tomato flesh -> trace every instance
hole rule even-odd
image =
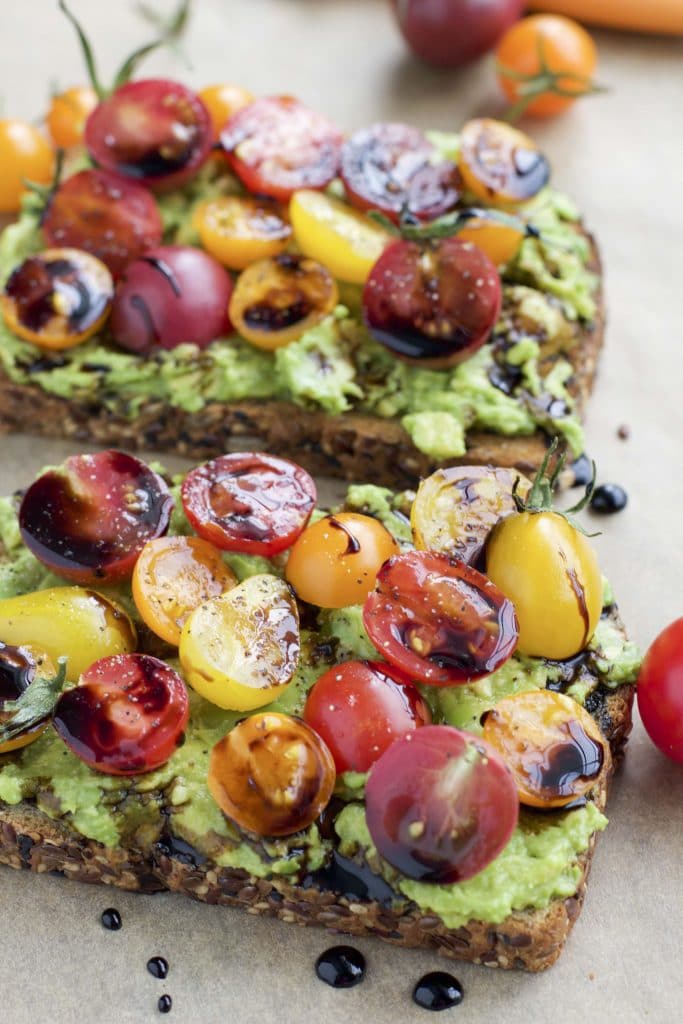
[[[85,143],[91,158],[102,168],[125,175],[158,190],[178,187],[195,173],[208,157],[212,143],[212,124],[207,109],[195,93],[179,83],[164,79],[149,79],[130,82],[118,88],[111,96],[100,102],[88,118],[85,128]]]
[[[546,185],[550,177],[550,164],[530,137],[504,122],[483,118],[468,121],[462,129],[459,166],[466,188],[479,198],[493,204],[519,203],[531,199]]]
[[[167,531],[174,501],[164,481],[138,458],[121,452],[109,450],[90,455],[71,456],[62,468],[48,471],[39,476],[25,493],[19,509],[19,524],[22,540],[39,561],[56,574],[78,583],[114,583],[130,577],[137,558],[145,543]]]
[[[435,149],[424,134],[414,127],[400,123],[380,123],[354,133],[344,144],[341,155],[341,173],[350,201],[361,210],[377,209],[398,223],[402,213],[423,220],[432,220],[455,207],[460,195],[460,180],[458,170],[454,164],[443,161],[434,164]]]
[[[501,284],[497,269],[485,254],[474,245],[454,238],[447,238],[436,242],[420,243],[396,240],[385,249],[369,275],[362,296],[364,320],[372,335],[395,355],[416,363],[437,368],[449,366],[467,359],[485,343],[499,316],[501,305]]]
[[[304,710],[304,719],[324,740],[332,753],[338,773],[349,771],[366,772],[393,742],[420,727],[432,723],[429,706],[409,678],[384,662],[348,661],[332,668],[320,677],[309,693]]]
[[[637,695],[638,708],[646,731],[657,748],[673,761],[683,764],[683,618],[679,618],[667,626],[656,638],[646,653],[638,678]]]
[[[241,270],[258,260],[277,255],[287,246],[292,230],[283,207],[274,200],[264,198],[237,196],[222,196],[209,200],[200,206],[194,216],[194,222],[199,233],[202,245],[212,256],[231,269]]]
[[[71,750],[90,767],[106,774],[128,776],[152,771],[165,763],[181,743],[189,718],[189,703],[186,687],[179,675],[161,660],[144,654],[125,654],[102,659],[96,662],[81,676],[78,686],[63,693],[58,701],[53,720],[56,731]]]
[[[515,783],[509,770],[492,747],[478,738],[449,726],[424,726],[390,746],[371,770],[366,787],[366,817],[371,836],[381,856],[409,878],[442,884],[464,881],[482,871],[505,847],[517,823],[519,805]]]
[[[181,492],[183,507],[192,526],[199,535],[222,550],[238,551],[270,557],[290,547],[305,527],[315,506],[317,493],[314,481],[303,468],[288,460],[260,453],[232,453],[220,457],[194,469],[185,477]]]
[[[261,836],[284,836],[292,834],[311,825],[327,805],[332,795],[335,779],[334,761],[323,740],[301,720],[280,713],[262,712],[246,719],[229,732],[211,751],[208,786],[213,797],[225,814],[243,829]]]
[[[232,167],[250,192],[287,201],[297,189],[306,188],[322,189],[337,175],[342,135],[335,125],[325,117],[311,110],[294,98],[286,96],[260,98],[235,113],[224,127],[220,139]]]
[[[161,218],[156,202],[147,189],[121,175],[99,169],[87,169],[69,177],[60,185],[50,199],[42,224],[43,231],[49,244],[53,246],[68,246],[91,253],[103,262],[115,277],[119,276],[128,264],[148,249],[160,244],[163,230]]]
[[[485,576],[469,566],[445,555],[427,551],[412,551],[395,556],[383,565],[377,576],[377,587],[366,600],[363,612],[364,625],[372,642],[388,661],[414,679],[431,685],[446,686],[473,681],[495,671],[511,656],[516,647],[518,631],[514,607],[499,589]]]
[[[8,702],[16,701],[26,691],[38,674],[49,676],[54,674],[54,668],[44,656],[39,668],[37,656],[26,646],[14,646],[0,642],[0,727],[11,718],[11,711],[7,709]],[[47,720],[25,730],[13,738],[0,743],[0,755],[26,746],[38,738],[48,725]]]

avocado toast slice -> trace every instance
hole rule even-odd
[[[317,923],[354,934],[374,934],[397,944],[431,946],[449,955],[491,965],[541,970],[557,958],[582,902],[596,833],[603,828],[609,774],[604,775],[583,806],[559,811],[525,810],[507,848],[481,874],[456,885],[433,885],[409,880],[380,860],[365,825],[362,775],[340,775],[335,797],[322,817],[307,829],[283,840],[267,840],[235,831],[219,811],[205,786],[209,749],[242,715],[218,709],[194,694],[185,743],[161,769],[146,775],[118,779],[95,772],[72,755],[50,729],[24,750],[0,755],[0,860],[15,867],[64,872],[69,877],[144,891],[170,889],[213,903],[236,905],[301,924]],[[508,693],[540,688],[561,689],[585,705],[598,724],[618,762],[629,732],[637,654],[626,638],[607,586],[602,617],[588,648],[578,657],[562,663],[515,656],[494,674],[470,686],[426,689],[434,720],[478,732],[482,715]],[[276,711],[300,714],[308,689],[326,669],[350,658],[378,657],[365,632],[358,606],[326,612],[302,607],[302,659],[292,687],[271,706]],[[7,597],[56,583],[20,542],[13,502],[5,499],[0,509],[0,528],[5,551],[0,571],[0,595]],[[397,495],[369,485],[349,489],[344,509],[378,517],[404,547],[411,543],[405,517],[412,495]],[[263,561],[232,555],[227,559],[240,579],[264,570]],[[141,630],[141,648],[166,655],[153,638]],[[188,532],[186,520],[175,514],[170,532]],[[123,586],[110,594],[127,607],[132,606]],[[282,573],[282,560],[274,560],[270,571]]]

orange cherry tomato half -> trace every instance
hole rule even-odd
[[[290,550],[285,576],[301,600],[325,608],[337,608],[362,603],[373,588],[378,571],[385,561],[398,553],[399,547],[387,529],[377,520],[369,516],[353,513],[339,513],[319,520],[304,531]]]
[[[274,256],[283,251],[292,235],[292,229],[286,212],[277,201],[261,197],[221,196],[201,204],[193,214],[193,222],[199,234],[202,246],[218,261],[232,269],[241,270],[258,260]]]
[[[222,83],[208,86],[199,91],[198,95],[208,111],[213,126],[214,138],[217,138],[231,116],[239,110],[253,102],[255,98],[253,94],[245,88],[231,83]]]
[[[0,297],[0,308],[10,330],[21,338],[48,350],[62,350],[76,346],[94,335],[106,321],[113,301],[114,287],[110,271],[98,258],[78,249],[58,248],[45,250],[24,260],[11,274]]]
[[[46,125],[52,141],[56,147],[66,149],[81,144],[86,120],[97,104],[98,100],[94,89],[89,86],[77,86],[53,96],[46,118]]]
[[[319,263],[298,253],[284,253],[252,264],[238,278],[229,305],[230,320],[240,335],[259,348],[274,350],[295,340],[330,314],[338,302],[338,291],[336,283],[327,269]]]
[[[496,749],[510,769],[516,782],[521,802],[534,807],[560,807],[583,797],[602,779],[611,766],[610,750],[595,721],[583,707],[564,694],[548,690],[535,690],[516,694],[501,701],[486,715],[483,732],[485,740]]]
[[[280,713],[260,712],[242,721],[214,746],[210,757],[208,786],[212,796],[224,813],[241,828],[262,836],[286,836],[310,826],[326,807],[332,795],[336,776],[332,755],[322,739],[301,720]]]
[[[517,129],[503,122],[486,118],[469,120],[464,126],[461,133],[461,146],[458,165],[466,188],[478,198],[494,205],[502,205],[520,203],[533,198],[547,183],[550,176],[550,165],[533,140]]]
[[[191,612],[204,602],[220,595],[237,584],[236,576],[223,560],[220,551],[208,542],[197,537],[172,536],[154,538],[143,547],[134,569],[132,579],[132,592],[137,609],[145,624],[157,635],[171,644],[178,646],[182,629]]]
[[[0,727],[11,719],[11,713],[7,708],[8,703],[18,700],[37,676],[51,677],[55,676],[55,667],[46,655],[37,653],[29,646],[14,646],[0,642]],[[49,723],[47,719],[6,741],[0,743],[0,754],[5,754],[28,745],[37,739],[44,731]]]
[[[472,243],[485,253],[496,266],[500,266],[509,262],[516,255],[525,236],[525,232],[522,226],[516,227],[483,217],[473,217],[457,236],[461,241]]]
[[[0,213],[16,213],[19,209],[21,200],[26,192],[25,180],[47,185],[51,182],[54,172],[54,152],[38,128],[24,121],[13,119],[2,119],[0,123]]]
[[[592,80],[597,64],[597,51],[591,36],[575,21],[559,15],[539,14],[521,19],[506,32],[496,50],[499,83],[508,100],[514,105],[530,94],[525,89],[537,78],[537,90],[531,101],[524,105],[523,114],[539,117],[552,117],[571,107],[577,98],[591,91]],[[549,73],[544,76],[541,60]]]

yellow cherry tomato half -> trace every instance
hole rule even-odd
[[[476,197],[492,205],[518,204],[533,198],[547,183],[550,176],[550,165],[533,140],[522,132],[506,123],[492,119],[482,118],[468,121],[462,129],[458,166],[466,189]]]
[[[256,98],[250,91],[238,85],[227,83],[221,83],[208,86],[199,91],[198,95],[209,112],[213,128],[214,138],[217,138],[231,116],[240,109],[250,104]]]
[[[143,548],[135,565],[132,578],[132,592],[137,609],[146,625],[159,637],[171,644],[179,645],[182,628],[191,612],[206,601],[218,596],[237,585],[237,578],[223,560],[221,552],[207,541],[197,537],[179,536],[162,536],[149,541]]]
[[[420,482],[411,510],[411,525],[416,548],[449,554],[471,565],[475,564],[493,527],[504,517],[517,511],[512,491],[517,480],[517,493],[524,498],[531,487],[530,481],[520,473],[506,468],[486,466],[458,466],[438,470]]]
[[[500,701],[484,718],[483,736],[499,753],[513,774],[521,802],[532,807],[561,807],[588,794],[611,768],[610,749],[596,722],[582,706],[564,694],[547,690],[536,690],[516,694]]]
[[[277,255],[285,249],[291,237],[292,231],[285,211],[277,201],[266,198],[235,196],[221,196],[203,203],[197,208],[193,216],[193,223],[199,234],[202,247],[221,263],[234,270],[241,270],[258,260]]]
[[[290,202],[289,212],[297,244],[303,253],[326,266],[334,278],[350,283],[364,284],[374,264],[392,238],[380,225],[374,223],[366,216],[335,198],[315,190],[300,190],[294,194]]]
[[[77,86],[53,96],[46,118],[46,125],[52,141],[56,147],[67,149],[82,143],[85,123],[89,115],[94,109],[98,102],[97,96],[94,89],[89,86]]]
[[[260,836],[286,836],[312,825],[331,799],[336,777],[334,761],[328,747],[315,731],[299,719],[275,712],[261,712],[242,721],[214,746],[210,758],[207,783],[210,793],[223,812],[242,828]]]
[[[0,213],[14,213],[19,210],[22,197],[26,193],[25,180],[48,185],[53,178],[55,159],[54,152],[45,138],[35,126],[23,121],[12,119],[2,119],[0,123]]]
[[[284,252],[276,256],[253,263],[238,278],[230,300],[229,309],[230,320],[239,334],[254,345],[267,350],[274,350],[288,344],[319,323],[332,312],[338,301],[338,291],[336,283],[327,269],[319,263],[301,254]]]
[[[519,228],[482,217],[473,217],[468,223],[466,227],[459,231],[457,237],[463,241],[472,243],[480,249],[498,266],[508,263],[516,255],[525,236],[523,228]]]
[[[7,710],[7,704],[20,698],[36,677],[53,678],[56,674],[56,667],[47,656],[30,645],[14,646],[0,643],[0,727],[11,718],[11,711]],[[46,729],[50,721],[46,720],[5,741],[0,743],[0,754],[4,754],[24,747],[35,741]]]
[[[260,574],[248,578],[228,592],[201,605],[189,616],[181,633],[179,655],[186,679],[193,688],[209,701],[225,709],[249,711],[267,704],[288,689],[297,667],[300,650],[298,609],[291,590],[284,581],[274,575]]]
[[[560,514],[552,511],[515,513],[502,521],[493,530],[486,548],[486,573],[512,602],[516,610],[519,627],[518,651],[523,654],[551,659],[567,659],[580,652],[590,640],[599,621],[602,605],[602,582],[597,557],[588,540]]]
[[[56,248],[45,250],[24,260],[11,274],[0,297],[0,308],[9,329],[18,336],[44,349],[61,350],[71,348],[89,339],[100,329],[108,317],[113,300],[114,288],[112,276],[105,264],[90,254],[78,249],[66,248]]]
[[[67,658],[67,679],[74,681],[96,661],[106,656],[135,652],[137,637],[134,625],[123,609],[103,595],[85,588],[75,586],[50,588],[19,596],[0,600],[0,641],[16,646],[31,645],[45,654],[55,665],[62,656]]]
[[[339,608],[362,603],[375,586],[377,573],[383,564],[400,550],[394,538],[379,521],[369,516],[353,513],[338,513],[319,520],[304,531],[290,550],[286,568],[286,577],[301,600],[323,608]]]

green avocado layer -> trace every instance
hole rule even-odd
[[[245,400],[283,400],[335,414],[356,410],[387,418],[398,418],[418,448],[438,461],[460,456],[466,451],[466,431],[478,429],[510,436],[530,436],[540,427],[565,436],[575,456],[583,449],[583,435],[568,384],[572,375],[571,363],[560,354],[571,350],[579,324],[590,324],[594,316],[597,279],[590,269],[590,244],[576,229],[577,213],[567,198],[547,188],[528,206],[531,219],[543,237],[525,239],[515,259],[502,270],[504,293],[502,316],[491,340],[466,362],[451,370],[429,370],[405,364],[373,340],[360,321],[358,288],[342,286],[343,305],[325,321],[275,353],[261,351],[235,335],[219,339],[202,351],[189,344],[143,357],[119,349],[104,333],[73,349],[58,353],[44,352],[14,336],[0,317],[0,368],[14,383],[35,383],[52,395],[103,406],[115,413],[132,419],[152,399],[193,414],[210,402],[230,403]],[[210,166],[183,190],[158,199],[168,242],[188,244],[197,241],[192,224],[193,207],[203,199],[237,190],[236,180]],[[44,245],[34,198],[30,198],[19,221],[5,230],[0,239],[0,281],[4,281],[18,263]],[[458,138],[440,133],[436,142],[448,153]],[[553,354],[549,366],[543,357]]]
[[[333,847],[330,840],[322,837],[315,826],[285,840],[259,841],[240,836],[211,799],[206,783],[210,748],[244,715],[221,710],[191,692],[191,717],[185,743],[160,770],[126,780],[94,772],[77,759],[50,729],[23,751],[0,757],[0,801],[13,805],[29,798],[49,816],[62,817],[80,834],[112,847],[123,843],[147,849],[168,829],[220,865],[243,869],[259,877],[300,876],[323,866]],[[545,906],[552,898],[572,895],[578,880],[577,856],[587,848],[592,833],[605,827],[607,819],[591,804],[570,812],[548,815],[525,811],[508,846],[481,874],[466,882],[442,887],[405,879],[376,855],[365,824],[362,774],[348,773],[338,779],[336,794],[347,803],[334,822],[341,854],[362,858],[396,890],[398,900],[406,898],[437,914],[453,928],[473,918],[498,923],[514,909]],[[302,658],[292,686],[269,708],[300,714],[309,688],[325,670],[345,659],[379,657],[363,628],[360,606],[318,613],[317,631],[302,633]],[[562,665],[515,656],[490,677],[470,686],[422,689],[432,708],[434,720],[479,732],[481,715],[504,695],[543,686],[560,678]],[[0,564],[0,599],[58,583],[21,544],[12,499],[0,499],[0,542],[6,553]],[[636,679],[639,654],[607,617],[602,619],[585,657],[600,685],[610,687]],[[410,536],[404,515],[409,498],[371,485],[350,487],[344,507],[376,515],[404,546]],[[275,562],[247,556],[225,556],[241,579],[260,571],[282,572],[282,556]],[[579,670],[569,692],[582,702],[597,683]],[[171,532],[188,531],[182,512],[175,511]],[[120,588],[110,594],[134,611],[128,590]]]

